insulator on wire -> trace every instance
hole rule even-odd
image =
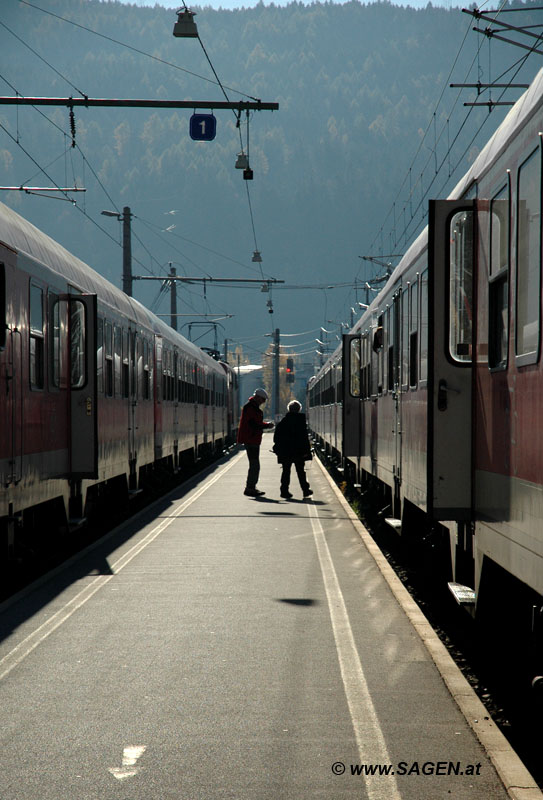
[[[69,116],[70,120],[70,125],[72,141],[72,145],[71,143],[72,148],[75,148],[76,144],[75,140],[76,134],[75,116],[74,114],[73,107],[72,109],[71,107]]]

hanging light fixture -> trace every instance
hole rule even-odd
[[[237,159],[235,165],[235,169],[245,169],[249,168],[249,163],[247,155],[242,151],[237,155]]]
[[[257,263],[262,263],[262,259],[261,254],[258,250],[255,250],[252,257],[252,262]]]
[[[173,33],[174,37],[189,38],[197,38],[198,34],[197,27],[194,18],[196,12],[193,12],[185,6],[177,11],[178,19],[174,26]]]

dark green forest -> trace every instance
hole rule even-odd
[[[188,135],[190,110],[75,109],[75,148],[72,143],[68,108],[0,108],[0,161],[3,185],[77,185],[88,190],[76,196],[77,208],[64,200],[3,191],[0,198],[120,286],[120,225],[99,212],[130,206],[133,213],[134,274],[165,274],[170,260],[180,274],[246,278],[276,277],[291,285],[331,286],[369,277],[379,270],[358,257],[401,252],[420,227],[427,201],[410,225],[400,207],[414,208],[433,180],[431,196],[446,196],[507,112],[463,107],[476,93],[445,88],[448,82],[494,81],[524,55],[511,45],[487,42],[470,30],[474,21],[459,9],[399,7],[388,3],[292,3],[285,7],[266,5],[232,11],[195,7],[200,37],[230,100],[253,98],[280,103],[278,112],[257,112],[249,119],[249,154],[255,180],[246,182],[234,166],[242,135],[246,148],[247,124],[244,114],[238,130],[233,111],[217,110],[217,136],[213,142],[193,142]],[[198,40],[173,38],[174,12],[160,7],[145,8],[95,0],[42,0],[34,4],[8,0],[0,11],[2,95],[179,99],[210,102],[224,99]],[[349,286],[331,289],[273,289],[273,315],[268,314],[267,295],[257,290],[206,288],[194,285],[178,289],[181,313],[223,312],[234,315],[220,336],[244,340],[267,333],[275,326],[288,333],[317,329],[329,319],[349,321],[348,308],[364,296]],[[157,305],[158,283],[135,284],[135,297],[163,313],[168,310],[167,299]],[[509,71],[504,79],[529,82],[541,64],[533,55],[519,72]],[[262,268],[251,260],[256,243],[263,256]],[[509,90],[508,99],[517,99],[520,90]],[[252,342],[258,353],[267,340]]]

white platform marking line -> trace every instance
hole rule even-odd
[[[146,746],[128,746],[123,749],[122,767],[109,768],[109,772],[118,780],[123,780],[129,777],[135,776],[140,770],[140,768],[135,766],[138,759],[142,756],[146,749]]]
[[[50,635],[67,620],[131,561],[156,538],[195,501],[237,463],[242,454],[241,452],[215,476],[206,483],[172,512],[171,516],[163,520],[140,541],[110,566],[113,574],[105,576],[99,576],[83,589],[62,608],[25,638],[0,660],[0,681],[4,678]]]
[[[316,507],[309,503],[308,509],[325,588],[341,673],[358,749],[361,764],[374,765],[378,764],[387,765],[392,763],[372,700],[356,646],[346,607],[337,576]],[[401,796],[394,775],[369,775],[364,777],[369,800],[400,800]],[[350,767],[347,763],[347,774]]]

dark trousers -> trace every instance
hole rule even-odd
[[[247,489],[255,489],[258,481],[260,470],[259,454],[260,450],[260,445],[250,445],[246,444],[245,446],[249,464],[246,486]]]
[[[310,487],[305,472],[304,459],[293,461],[295,462],[290,461],[283,463],[282,467],[281,484],[281,491],[288,491],[290,480],[291,470],[292,464],[294,464],[302,492],[305,493]]]

